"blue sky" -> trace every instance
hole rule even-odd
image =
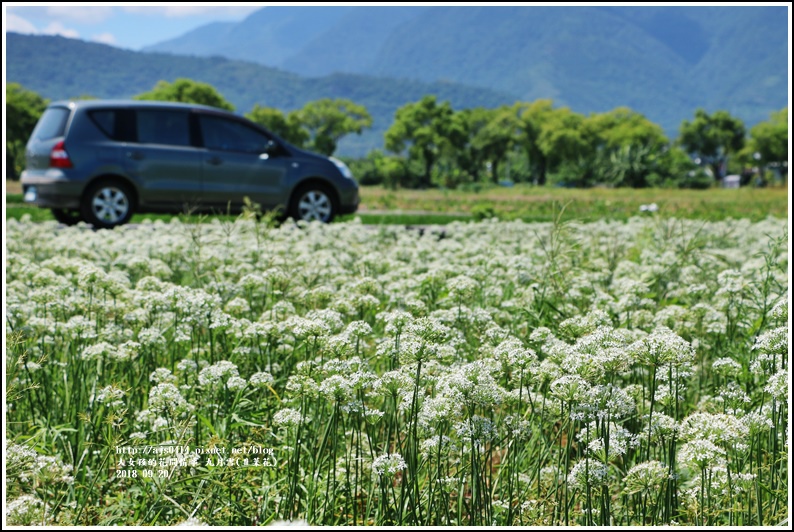
[[[86,3],[79,5],[57,4],[43,4],[35,5],[10,2],[3,2],[3,32],[9,31],[30,34],[56,34],[72,38],[98,42],[133,50],[179,36],[190,30],[213,21],[239,21],[252,12],[266,5],[262,3],[193,4],[135,3],[124,4]]]

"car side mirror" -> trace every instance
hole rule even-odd
[[[265,144],[264,153],[270,156],[276,155],[278,153],[280,146],[275,141],[271,139]]]
[[[268,140],[264,147],[262,153],[260,153],[259,158],[263,160],[266,160],[273,156],[277,155],[279,151],[279,146],[276,142],[272,140]]]

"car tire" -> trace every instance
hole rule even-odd
[[[52,208],[51,212],[56,221],[64,225],[69,226],[75,225],[83,220],[83,217],[79,209],[60,209]]]
[[[335,195],[329,187],[320,183],[313,183],[300,187],[293,195],[292,200],[288,214],[296,221],[319,221],[325,223],[331,222],[336,215],[338,211]]]
[[[86,190],[81,207],[83,218],[95,228],[112,228],[127,223],[132,217],[134,210],[133,196],[129,186],[117,181],[101,181],[92,185]]]

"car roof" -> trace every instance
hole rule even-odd
[[[163,101],[139,100],[60,100],[49,104],[50,107],[68,107],[72,109],[113,108],[131,108],[129,107],[144,108],[180,109],[191,110],[203,110],[218,113],[224,113],[236,116],[228,111],[220,108],[197,104],[190,103]]]

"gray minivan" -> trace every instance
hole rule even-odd
[[[293,146],[262,127],[240,116],[208,106],[168,102],[87,100],[55,102],[49,105],[39,120],[26,147],[26,167],[21,176],[25,202],[51,209],[58,222],[71,225],[83,220],[98,228],[111,228],[128,222],[135,212],[171,213],[192,212],[241,212],[247,197],[265,210],[276,210],[297,220],[330,222],[336,215],[355,212],[359,202],[358,185],[347,166],[335,158],[318,155]]]

